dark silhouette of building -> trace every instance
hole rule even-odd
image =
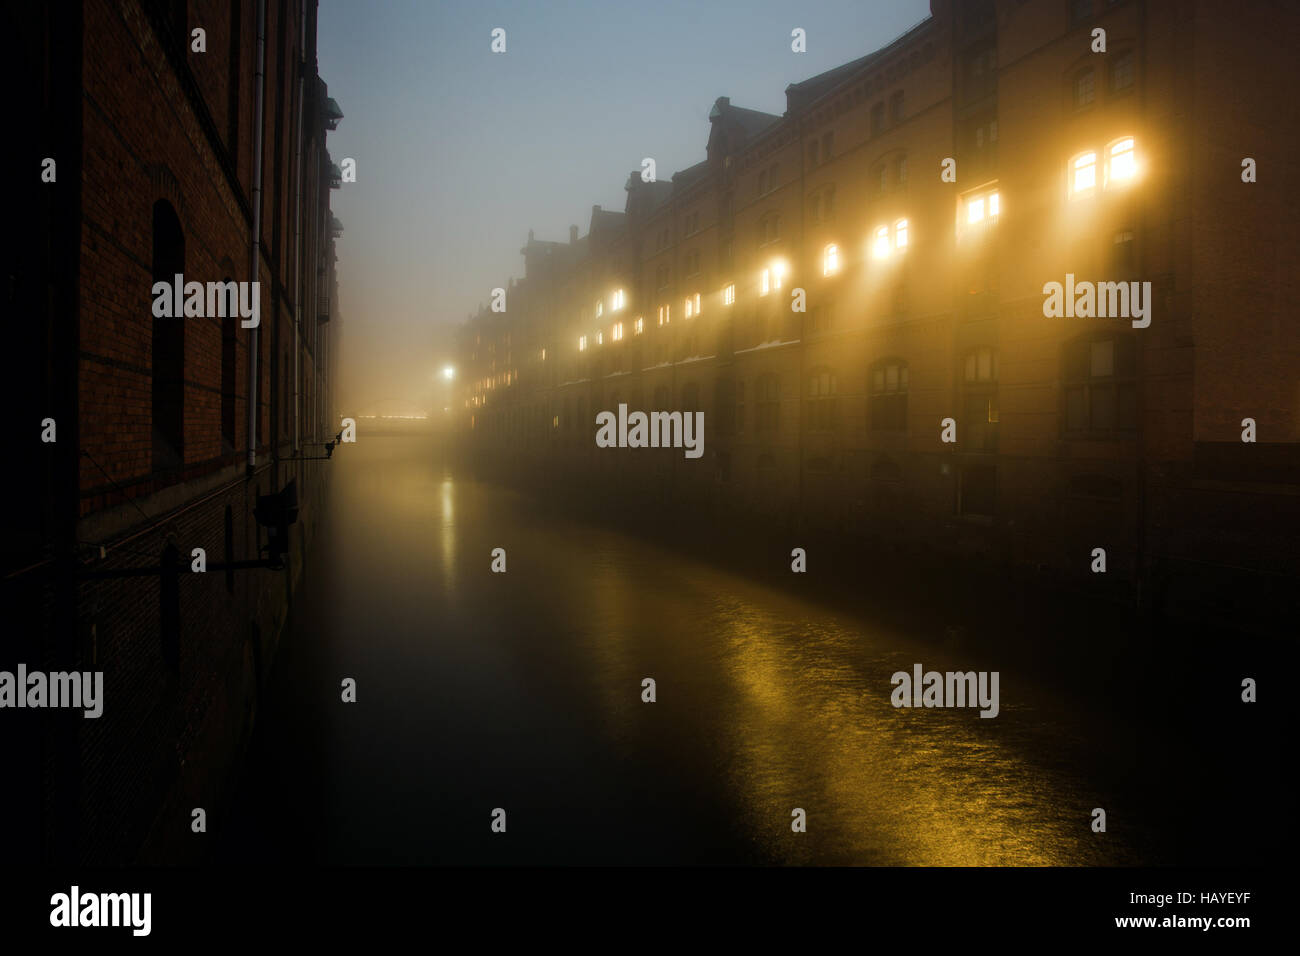
[[[197,859],[207,846],[191,829],[192,809],[202,807],[216,828],[301,571],[324,482],[323,464],[303,460],[337,430],[331,391],[335,223],[328,207],[333,178],[325,137],[342,115],[316,72],[316,0],[262,0],[228,3],[151,0],[84,0],[50,5],[9,5],[3,17],[6,68],[19,113],[11,179],[24,234],[11,238],[7,313],[19,316],[7,383],[17,448],[15,518],[5,549],[6,620],[14,625],[0,668],[104,671],[104,713],[98,720],[56,711],[4,713],[22,738],[5,787],[19,805],[21,849],[48,860],[106,862]],[[253,515],[257,499],[295,482],[300,509],[284,571],[262,568],[114,577],[118,571],[193,564],[199,548],[211,565],[264,558],[268,535]],[[253,328],[242,315],[158,316],[152,287],[179,274],[188,282],[259,283],[259,323]],[[46,419],[56,428],[54,442],[41,440]]]

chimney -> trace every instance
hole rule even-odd
[[[571,225],[569,229],[569,242],[571,245],[576,243],[578,236],[578,225]]]

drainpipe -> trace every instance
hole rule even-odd
[[[257,0],[256,25],[257,35],[255,69],[252,207],[252,223],[250,253],[250,281],[257,281],[260,274],[260,252],[261,230],[265,60],[266,0]],[[260,346],[258,326],[253,326],[251,333],[249,356],[249,388],[247,454],[247,474],[251,477],[256,468],[256,446],[259,411],[258,404],[258,359]]]
[[[294,454],[298,452],[300,444],[300,381],[302,306],[303,290],[301,280],[301,252],[302,168],[303,114],[306,32],[305,9],[303,0],[299,0],[298,9],[300,24],[300,38],[298,70],[297,114],[296,118],[297,134],[295,149],[295,260],[294,270],[295,330],[294,371]]]

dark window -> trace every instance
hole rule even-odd
[[[821,148],[821,162],[825,162],[831,159],[833,142],[833,131],[828,131],[822,135]]]
[[[963,415],[961,424],[965,429],[962,446],[967,451],[997,451],[999,421],[998,398],[998,352],[986,346],[966,352],[963,365]]]
[[[810,431],[825,431],[834,429],[836,421],[836,380],[833,371],[824,369],[813,372],[808,379],[806,407],[806,418],[807,426]]]
[[[964,515],[992,516],[995,512],[996,492],[996,468],[992,465],[966,465],[960,471],[960,513]]]
[[[902,474],[900,466],[890,458],[880,457],[875,460],[871,467],[871,479],[876,480],[894,481],[901,480]]]
[[[1077,25],[1089,19],[1092,15],[1092,0],[1070,0],[1070,22],[1071,26]]]
[[[1093,104],[1095,97],[1095,80],[1094,71],[1090,68],[1079,73],[1075,77],[1073,85],[1073,100],[1075,109],[1081,109]]]
[[[152,462],[155,473],[177,471],[184,462],[184,382],[185,320],[182,315],[169,318],[154,318],[152,325]],[[180,222],[172,205],[165,200],[159,200],[153,206],[153,250],[152,273],[154,282],[164,281],[170,286],[185,269],[185,240]]]
[[[1137,428],[1136,401],[1136,357],[1134,340],[1120,335],[1080,339],[1068,344],[1065,357],[1065,432],[1077,437],[1109,437],[1131,433]]]
[[[1129,89],[1133,86],[1134,78],[1134,55],[1131,50],[1118,55],[1111,63],[1109,70],[1109,85],[1112,92],[1121,92]]]
[[[1117,501],[1122,498],[1123,484],[1119,480],[1106,476],[1091,474],[1073,476],[1069,482],[1069,492],[1071,496]]]
[[[1134,234],[1132,230],[1122,230],[1115,233],[1112,240],[1110,260],[1112,273],[1118,278],[1131,276],[1136,271],[1136,260]]]
[[[759,377],[756,387],[756,431],[776,431],[779,427],[779,379],[773,374],[769,373]]]
[[[724,436],[729,436],[734,434],[736,430],[736,420],[738,408],[737,391],[735,383],[731,379],[721,378],[715,384],[714,406],[718,433]]]
[[[227,454],[235,450],[236,428],[236,337],[237,319],[235,315],[228,314],[222,320],[221,389],[221,429],[223,453]]]
[[[883,103],[877,103],[872,107],[870,123],[871,135],[876,136],[884,129],[885,107]]]
[[[895,361],[886,361],[873,366],[870,375],[870,421],[872,430],[904,430],[907,425],[907,407],[909,379],[909,371],[906,363]]]
[[[903,114],[903,91],[897,91],[890,97],[890,111],[891,123],[897,124],[901,121]]]

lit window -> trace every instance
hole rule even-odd
[[[875,232],[872,251],[875,258],[887,258],[890,252],[890,244],[887,226],[880,226]]]
[[[613,341],[621,341],[623,337],[623,322],[618,322],[613,326],[612,333],[612,337]]]
[[[663,308],[664,318],[663,317],[664,324],[670,323],[671,319],[671,306],[666,304]]]
[[[625,297],[624,290],[619,289],[614,292],[612,299],[612,309],[617,310],[623,308],[625,301]]]
[[[1076,197],[1094,187],[1096,183],[1096,164],[1097,160],[1095,152],[1087,152],[1074,159],[1072,163],[1071,182],[1071,194]]]
[[[783,263],[778,262],[773,264],[772,268],[773,289],[780,289],[783,276],[785,271],[785,267]]]
[[[601,330],[596,333],[596,340],[598,345],[603,345],[603,330]]]
[[[839,267],[839,259],[838,246],[832,243],[827,245],[824,250],[823,263],[823,275],[831,275],[838,271]]]
[[[725,305],[730,305],[734,304],[736,296],[734,284],[728,284],[723,291]]]
[[[701,295],[697,292],[694,296],[694,311],[697,316],[701,313]]]
[[[580,351],[585,351],[587,347],[587,336],[579,336],[578,345]]]
[[[1121,181],[1130,179],[1136,174],[1136,165],[1134,149],[1134,140],[1130,137],[1118,141],[1110,146],[1108,157],[1107,184],[1116,180]]]
[[[899,219],[895,224],[895,248],[902,249],[908,245],[909,224],[907,219]]]
[[[770,269],[764,269],[761,274],[760,287],[760,295],[766,295],[770,292],[771,284]]]
[[[635,320],[634,327],[634,334],[638,335],[643,333],[643,318],[639,317]]]
[[[541,359],[544,361],[546,358],[546,350],[544,347],[541,351]]]
[[[965,213],[964,219],[959,213],[958,224],[959,233],[965,228],[972,227],[972,234],[994,224],[1000,212],[1000,193],[995,190],[987,190],[964,197]]]
[[[691,297],[687,297],[685,300],[684,309],[684,317],[688,319],[692,317],[694,313],[693,310],[693,301]]]
[[[595,306],[595,314],[597,318],[603,315],[603,300],[598,300]]]

